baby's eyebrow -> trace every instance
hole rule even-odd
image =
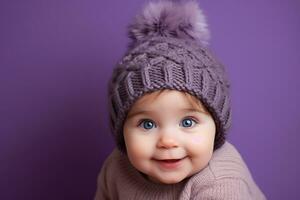
[[[129,119],[135,116],[143,114],[155,115],[156,113],[155,111],[147,110],[138,110],[138,111],[131,113],[127,116],[127,119]],[[203,111],[198,109],[192,108],[183,108],[185,109],[180,109],[179,111],[180,113],[187,112],[195,112],[207,114]]]

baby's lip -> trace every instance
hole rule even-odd
[[[171,158],[159,159],[153,158],[154,160],[159,161],[166,161],[173,162],[184,159],[186,156],[185,157],[179,158]]]

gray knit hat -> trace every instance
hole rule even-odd
[[[206,47],[208,43],[209,33],[204,15],[195,1],[158,1],[148,3],[141,12],[129,26],[129,36],[132,40],[125,55],[117,65],[113,71],[112,77],[109,83],[108,92],[111,129],[118,147],[122,152],[126,152],[126,148],[123,135],[123,129],[124,121],[132,105],[144,94],[163,89],[170,89],[187,92],[200,100],[213,117],[216,124],[216,132],[214,149],[221,147],[225,141],[225,134],[231,126],[231,112],[229,92],[230,85],[226,76],[224,67]]]

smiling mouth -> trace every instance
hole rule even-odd
[[[162,160],[156,160],[159,161],[170,163],[176,162],[180,160],[183,160],[181,159],[166,159]]]
[[[154,160],[162,167],[166,169],[175,169],[179,167],[181,164],[183,159],[184,160],[185,158],[186,157],[179,159],[162,159],[164,160],[152,159]]]
[[[175,159],[159,159],[153,158],[153,160],[160,161],[173,162],[181,160],[185,158],[186,158],[186,156],[181,158]]]

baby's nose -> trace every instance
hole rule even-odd
[[[160,148],[175,148],[179,146],[178,139],[176,139],[175,133],[170,131],[168,132],[165,131],[161,133],[157,143],[157,147]]]

